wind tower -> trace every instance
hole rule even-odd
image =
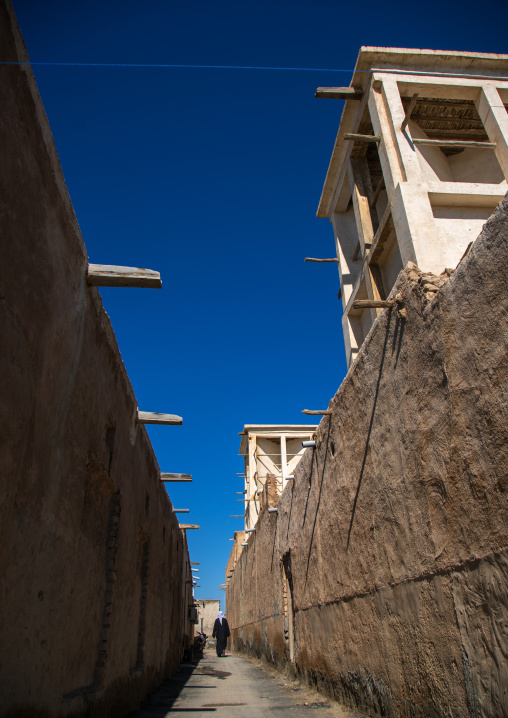
[[[411,260],[423,271],[437,274],[456,266],[508,189],[508,55],[393,48],[361,47],[350,88],[318,88],[315,96],[346,100],[317,212],[317,217],[328,218],[333,225],[342,290],[343,328],[348,366],[352,363],[402,268]]]
[[[269,495],[276,502],[288,482],[292,481],[293,473],[303,454],[302,441],[311,440],[317,428],[315,425],[244,425],[240,446],[240,454],[244,459],[244,491],[245,519],[245,530],[254,528],[260,511],[260,496],[267,481]]]

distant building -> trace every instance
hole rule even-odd
[[[267,481],[271,485],[268,489],[270,494],[280,495],[291,477],[303,454],[302,441],[311,439],[317,427],[313,425],[244,425],[240,447],[240,454],[244,459],[244,480],[245,528],[249,529],[255,526],[260,508],[260,496]]]
[[[446,268],[454,268],[508,189],[508,119],[506,111],[508,100],[508,55],[390,48],[361,47],[350,88],[319,88],[317,95],[346,100],[316,216],[330,219],[334,229],[342,290],[343,328],[348,366],[354,360],[380,309],[358,304],[358,300],[386,300],[401,269],[410,261],[416,263],[421,270],[439,275]]]
[[[215,620],[220,609],[220,599],[201,599],[194,602],[197,609],[198,622],[197,623],[197,630],[206,633],[208,637],[211,637]]]

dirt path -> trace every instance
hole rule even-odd
[[[213,649],[207,648],[202,660],[196,665],[188,663],[182,664],[178,672],[149,697],[137,710],[129,714],[129,718],[162,718],[167,715],[192,713],[194,718],[203,718],[213,713],[219,718],[266,718],[271,714],[280,718],[361,718],[355,714],[276,672],[264,667],[261,662],[235,655],[218,658]]]

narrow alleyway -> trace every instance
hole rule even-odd
[[[219,718],[264,718],[273,711],[278,718],[361,718],[357,713],[353,713],[278,673],[262,666],[261,662],[230,654],[222,658],[216,657],[214,648],[208,646],[199,664],[184,663],[173,677],[167,681],[142,704],[139,709],[129,714],[128,718],[162,718],[167,715],[192,713],[195,718],[203,718],[213,713]]]

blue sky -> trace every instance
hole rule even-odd
[[[243,511],[235,493],[243,488],[235,473],[242,471],[238,433],[245,423],[312,423],[300,413],[303,408],[325,408],[346,374],[337,266],[303,263],[304,256],[335,256],[330,223],[314,218],[343,103],[313,98],[316,86],[348,85],[360,45],[374,45],[506,53],[506,5],[496,0],[482,17],[479,5],[465,2],[388,3],[342,3],[329,0],[178,2],[155,0],[145,2],[80,0],[64,1],[13,0],[18,20],[32,62],[180,64],[344,69],[348,72],[215,69],[174,69],[98,67],[33,67],[91,263],[150,267],[162,273],[163,290],[100,289],[141,410],[181,414],[183,427],[148,427],[162,471],[193,473],[193,484],[169,484],[173,506],[192,510],[185,519],[202,527],[188,535],[192,560],[201,562],[198,598],[222,598],[221,584],[234,530],[242,528],[242,520],[228,517]]]

